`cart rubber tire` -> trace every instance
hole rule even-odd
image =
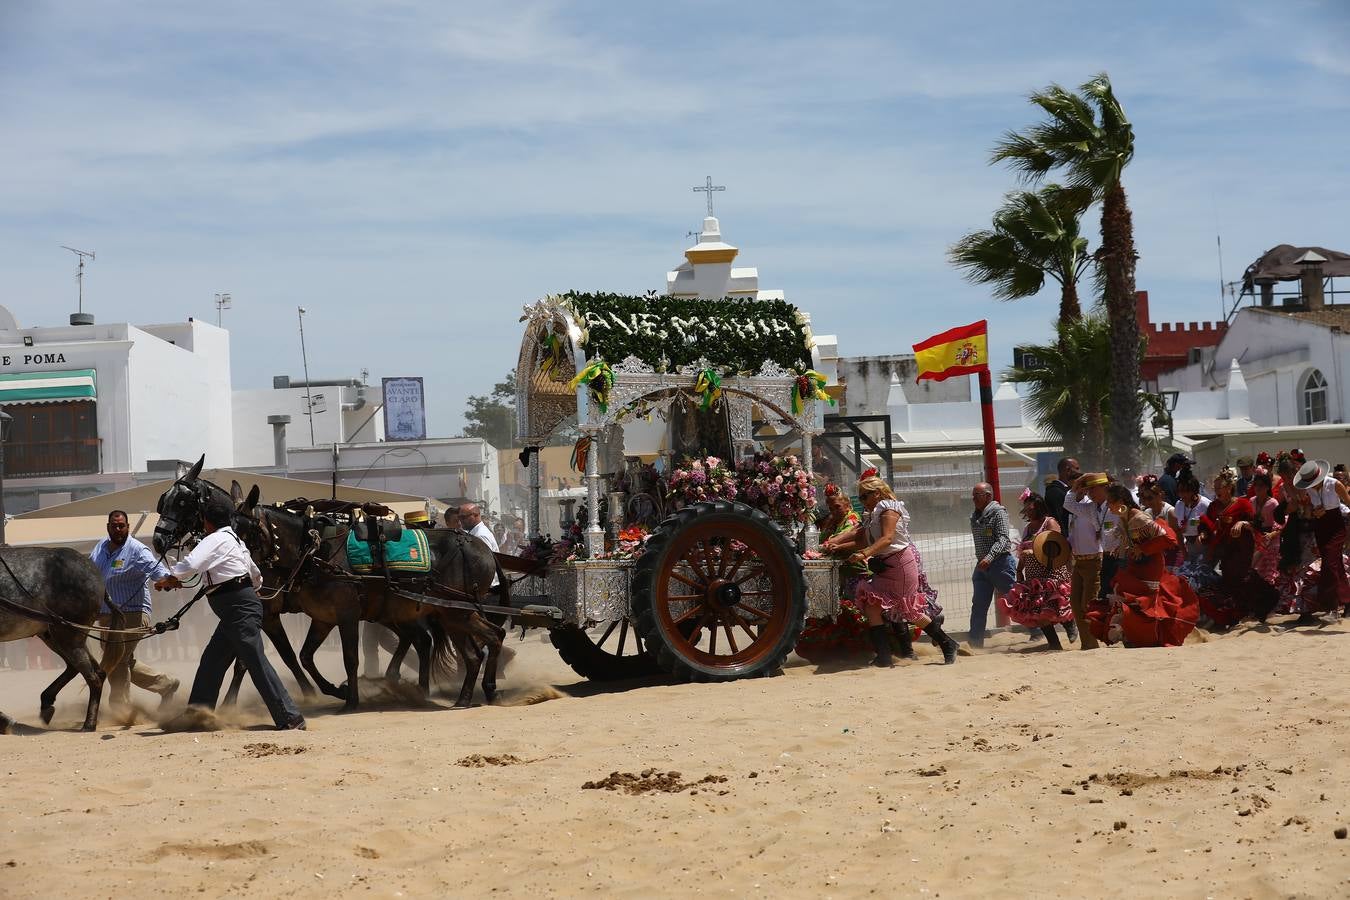
[[[579,675],[591,681],[604,682],[644,678],[662,673],[652,655],[644,651],[634,655],[617,655],[600,647],[586,631],[577,625],[569,624],[550,629],[550,639],[563,661]],[[635,628],[630,625],[631,639],[636,643],[639,639]]]
[[[795,645],[805,623],[806,587],[800,559],[781,528],[766,514],[741,503],[721,500],[693,504],[666,518],[651,535],[633,573],[631,603],[639,634],[662,670],[680,679],[698,681],[727,681],[781,673],[782,664]],[[724,638],[722,654],[716,651],[719,636]],[[706,631],[708,648],[699,646]]]

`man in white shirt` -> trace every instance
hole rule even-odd
[[[492,531],[483,523],[480,508],[474,503],[464,503],[459,508],[460,527],[486,544],[493,553],[499,552],[499,545]],[[496,587],[500,582],[495,574],[491,586]]]
[[[255,591],[262,583],[261,574],[247,550],[230,525],[233,511],[227,502],[213,499],[203,511],[203,538],[190,553],[170,569],[170,574],[155,583],[156,590],[168,590],[184,586],[181,578],[199,574],[207,588],[208,602],[221,621],[203,651],[188,701],[188,705],[214,709],[224,677],[237,659],[242,662],[267,706],[278,730],[304,730],[305,720],[264,654],[260,631],[264,608]]]
[[[1105,535],[1108,512],[1105,501],[1108,478],[1105,473],[1087,473],[1076,479],[1064,501],[1064,508],[1069,515],[1069,528],[1067,536],[1073,555],[1070,598],[1082,650],[1097,649],[1098,643],[1088,626],[1086,615],[1088,604],[1097,599],[1101,584],[1103,541]]]

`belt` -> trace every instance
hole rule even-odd
[[[240,575],[212,586],[208,591],[208,595],[231,591],[244,587],[252,587],[252,581],[249,575]]]

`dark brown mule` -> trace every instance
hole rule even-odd
[[[485,697],[490,704],[496,695],[496,674],[505,631],[476,611],[444,608],[407,599],[389,590],[386,583],[373,578],[357,583],[346,555],[346,527],[330,540],[322,542],[305,515],[279,506],[253,507],[255,525],[244,538],[254,556],[265,559],[265,579],[290,593],[313,621],[300,655],[302,661],[323,692],[344,698],[346,711],[358,708],[357,680],[359,661],[357,624],[362,620],[381,623],[414,640],[417,634],[406,627],[428,619],[432,622],[433,651],[424,658],[448,670],[457,653],[465,675],[455,707],[470,706],[480,668]],[[433,567],[426,579],[399,582],[410,593],[429,593],[444,589],[484,601],[498,572],[494,556],[481,541],[461,531],[442,530],[427,532]],[[314,666],[313,654],[335,626],[340,631],[347,682],[342,688],[331,685]],[[309,557],[298,577],[291,577],[299,563]]]
[[[153,544],[157,553],[165,553],[199,528],[202,509],[208,499],[215,497],[238,506],[237,496],[200,477],[204,462],[204,454],[186,474],[179,478],[159,499],[157,509],[160,518],[153,533]],[[283,598],[260,596],[264,607],[264,618],[260,627],[275,647],[280,658],[295,679],[303,695],[312,697],[314,689],[301,666],[280,619],[281,612],[298,613],[302,610],[284,608]],[[233,702],[243,675],[242,665],[236,664],[234,681],[225,699],[226,704]],[[236,481],[233,485],[234,494],[242,495],[242,490]],[[236,520],[236,534],[240,523]]]
[[[60,690],[78,674],[84,678],[90,691],[83,731],[96,729],[105,674],[96,666],[87,648],[87,632],[81,628],[93,625],[105,598],[104,580],[88,556],[68,548],[3,548],[4,565],[0,567],[0,642],[14,641],[36,636],[61,657],[67,667],[40,695],[40,715],[45,724],[53,719],[55,699]],[[110,626],[115,629],[124,627],[123,615],[113,607]],[[0,734],[7,733],[14,720],[0,711]]]

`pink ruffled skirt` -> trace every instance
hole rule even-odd
[[[927,596],[920,589],[919,570],[917,557],[911,544],[901,551],[885,556],[885,568],[876,574],[859,580],[856,587],[856,601],[861,606],[880,606],[885,617],[893,621],[916,622],[928,620]]]

